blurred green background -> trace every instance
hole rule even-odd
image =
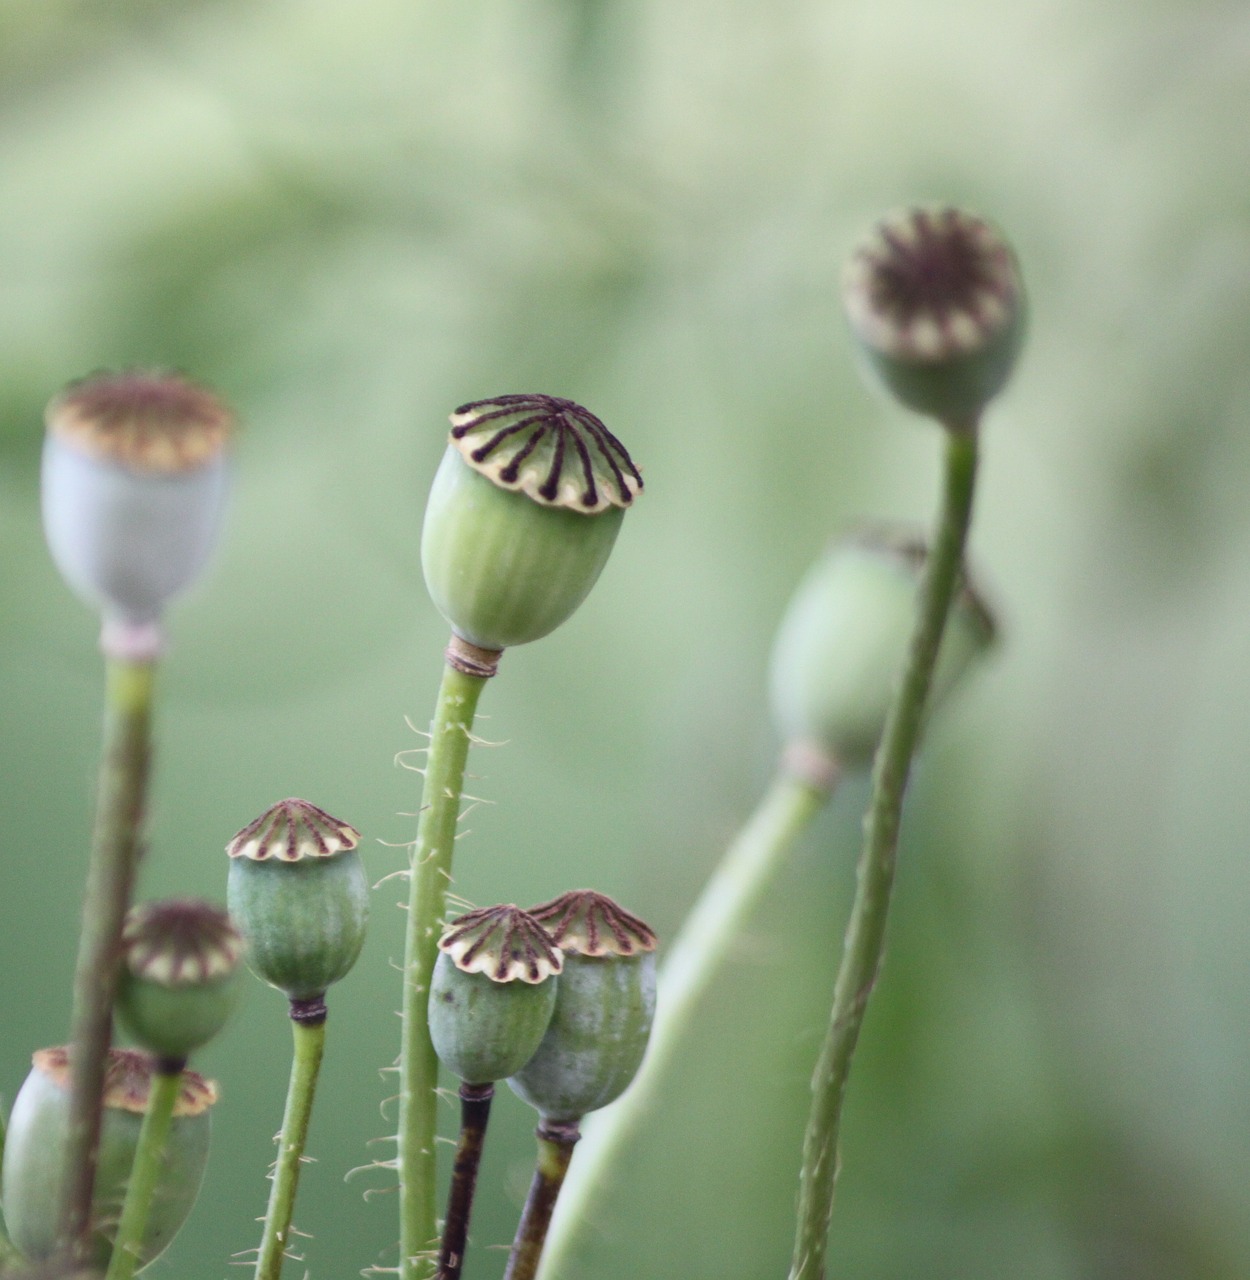
[[[876,214],[911,199],[956,200],[996,219],[1016,240],[1031,293],[1032,331],[1024,367],[988,420],[974,551],[1006,619],[1006,644],[933,731],[910,799],[888,958],[852,1078],[829,1274],[859,1280],[1219,1280],[1250,1275],[1250,1009],[1245,741],[1250,715],[1250,196],[1250,14],[1225,0],[1020,0],[486,0],[448,5],[399,0],[0,0],[0,1016],[0,1093],[11,1100],[34,1047],[63,1041],[102,697],[95,621],[59,581],[42,545],[36,494],[42,405],[66,380],[100,366],[176,365],[223,391],[244,420],[228,538],[207,583],[176,609],[162,683],[145,894],[224,895],[225,841],[272,801],[300,794],[362,828],[375,880],[401,867],[420,780],[392,764],[430,714],[446,629],[426,599],[418,565],[419,516],[455,404],[504,391],[542,390],[584,401],[629,444],[648,482],[602,581],[575,619],[549,639],[511,653],[483,700],[482,733],[508,745],[474,754],[471,791],[486,798],[460,847],[457,890],[473,902],[535,901],[576,885],[609,891],[668,936],[766,779],[776,750],[763,697],[769,638],[792,585],[831,534],[867,515],[930,519],[939,446],[934,434],[861,384],[838,311],[840,260]],[[576,1274],[600,1280],[784,1276],[810,1065],[822,1036],[866,789],[852,783],[803,844],[696,1022],[664,1103],[625,1161]],[[364,958],[332,999],[327,1063],[297,1218],[313,1277],[395,1262],[395,1205],[386,1174],[345,1172],[391,1154],[388,1064],[397,1050],[402,886],[382,884]],[[241,1016],[199,1065],[222,1085],[212,1169],[196,1216],[152,1277],[218,1280],[256,1239],[290,1055],[282,998],[254,983]],[[509,1094],[497,1102],[469,1270],[497,1277],[529,1175],[532,1116]]]

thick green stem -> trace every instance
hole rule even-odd
[[[910,766],[920,735],[930,684],[950,605],[960,582],[964,547],[971,516],[977,461],[976,428],[947,431],[943,499],[936,532],[919,593],[917,621],[901,683],[874,761],[873,783],[854,898],[836,982],[829,1028],[812,1078],[813,1098],[803,1147],[797,1225],[789,1280],[822,1280],[838,1163],[838,1137],[845,1088],[865,1009],[881,966],[903,800]]]
[[[666,953],[660,976],[655,1018],[646,1057],[629,1088],[615,1104],[591,1118],[580,1147],[577,1164],[567,1182],[547,1240],[543,1276],[571,1274],[567,1260],[578,1239],[594,1219],[593,1200],[601,1194],[621,1151],[638,1129],[655,1102],[674,1055],[689,1032],[693,1012],[722,967],[745,926],[797,840],[831,795],[837,773],[826,765],[822,770],[804,769],[801,775],[788,766],[779,769],[756,809],[713,872]]]
[[[155,664],[108,657],[106,664],[106,704],[103,746],[92,843],[86,884],[82,929],[75,975],[71,1051],[72,1070],[66,1180],[62,1210],[62,1237],[71,1250],[84,1255],[90,1248],[91,1210],[101,1124],[103,1082],[118,978],[121,930],[130,901],[140,849],[139,831],[142,820],[150,754],[150,726]]]
[[[462,1083],[460,1088],[461,1108],[461,1127],[454,1163],[447,1211],[438,1260],[437,1280],[458,1280],[462,1272],[478,1170],[495,1089],[492,1083],[476,1084]]]
[[[161,1170],[162,1159],[182,1078],[182,1064],[170,1064],[171,1069],[162,1068],[153,1073],[147,1106],[140,1132],[106,1280],[131,1280],[138,1269],[149,1213]]]
[[[278,1280],[289,1241],[290,1227],[325,1040],[325,1011],[323,1001],[291,1001],[293,1060],[279,1144],[255,1271],[255,1280]]]
[[[534,1175],[504,1276],[504,1280],[533,1280],[537,1274],[550,1222],[579,1134],[578,1122],[549,1122],[544,1119],[537,1128],[538,1154]]]
[[[487,676],[467,673],[449,661],[444,669],[430,735],[421,808],[413,853],[405,946],[400,1077],[398,1151],[400,1194],[400,1280],[426,1280],[435,1273],[437,1243],[435,1146],[438,1062],[428,1031],[429,991],[444,914],[466,765],[476,707]]]

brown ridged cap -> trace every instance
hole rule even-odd
[[[656,935],[641,919],[627,912],[609,897],[590,890],[568,892],[548,902],[530,908],[530,915],[541,923],[564,952],[589,957],[626,956],[653,951],[657,945]]]
[[[126,920],[122,940],[125,963],[133,975],[166,987],[198,986],[229,976],[237,967],[243,951],[243,940],[226,911],[210,903],[185,898],[141,904],[131,909]]]
[[[275,804],[238,832],[225,849],[231,858],[243,857],[256,861],[277,860],[291,862],[309,858],[327,858],[357,847],[361,834],[349,825],[308,802],[297,798],[289,798]]]
[[[103,1096],[105,1107],[141,1114],[146,1110],[151,1083],[157,1064],[153,1057],[138,1050],[110,1048],[106,1066]],[[193,1071],[182,1070],[179,1091],[173,1110],[174,1117],[198,1115],[213,1105],[219,1096],[216,1084]],[[70,1053],[67,1045],[37,1050],[32,1056],[33,1065],[57,1085],[68,1091],[70,1084]]]
[[[533,916],[512,904],[475,909],[465,914],[450,924],[439,941],[439,947],[463,972],[484,974],[496,982],[520,981],[534,985],[562,971],[563,957],[549,934]]]

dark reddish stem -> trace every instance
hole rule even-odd
[[[477,1177],[494,1091],[493,1083],[474,1084],[462,1083],[459,1092],[461,1103],[461,1127],[452,1174],[447,1214],[442,1237],[437,1276],[438,1280],[457,1280],[461,1274]]]

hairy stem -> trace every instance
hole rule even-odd
[[[547,1242],[542,1275],[555,1277],[568,1272],[568,1258],[578,1239],[593,1220],[593,1202],[603,1192],[615,1162],[655,1102],[673,1057],[690,1030],[693,1011],[722,968],[735,942],[797,840],[829,798],[835,784],[835,771],[826,767],[818,781],[815,770],[779,769],[757,808],[716,867],[667,951],[659,980],[655,1019],[645,1059],[629,1088],[615,1104],[591,1119],[579,1150],[578,1163],[568,1179]]]
[[[857,889],[848,924],[827,1034],[812,1078],[813,1098],[803,1147],[796,1232],[789,1280],[822,1280],[838,1164],[838,1137],[845,1089],[863,1018],[883,957],[887,914],[894,875],[901,812],[910,765],[919,739],[930,685],[949,609],[961,577],[964,547],[971,518],[977,460],[976,428],[946,431],[943,498],[935,535],[919,591],[917,620],[903,676],[874,761],[872,790],[857,877]]]
[[[84,899],[83,922],[75,974],[71,1042],[71,1088],[66,1160],[67,1174],[62,1207],[62,1237],[70,1251],[83,1256],[90,1250],[91,1210],[101,1125],[103,1085],[119,968],[121,932],[131,897],[140,847],[139,832],[142,819],[150,759],[150,725],[155,669],[154,662],[106,659],[106,699],[102,754],[92,841]]]
[[[544,1119],[537,1128],[538,1154],[534,1175],[506,1268],[503,1280],[533,1280],[537,1274],[550,1222],[579,1134],[578,1122],[550,1122]]]
[[[131,1280],[138,1269],[149,1213],[161,1170],[162,1160],[182,1079],[182,1063],[163,1064],[153,1075],[146,1109],[128,1183],[122,1212],[105,1280]]]
[[[435,1146],[438,1061],[428,1031],[428,999],[448,888],[466,764],[477,703],[488,676],[470,674],[449,661],[444,669],[431,729],[421,807],[412,858],[409,908],[406,930],[401,1034],[398,1153],[400,1190],[400,1280],[426,1280],[434,1274],[437,1232]]]
[[[325,1007],[321,998],[305,1001],[291,1001],[293,1060],[279,1144],[255,1271],[255,1280],[278,1280],[288,1245],[291,1222],[325,1040]]]
[[[437,1280],[457,1280],[461,1274],[468,1237],[468,1230],[481,1155],[495,1089],[492,1083],[476,1084],[462,1083],[459,1092],[461,1103],[461,1127],[454,1163],[447,1211],[438,1261]]]

